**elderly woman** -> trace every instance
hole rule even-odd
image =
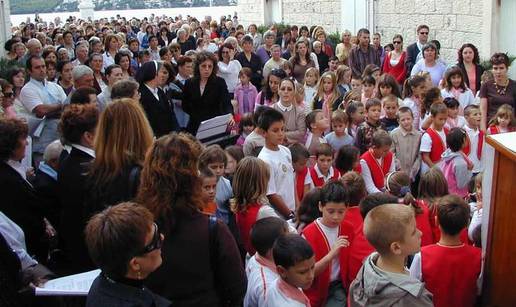
[[[271,57],[271,48],[274,43],[276,39],[276,35],[274,32],[270,31],[266,31],[264,34],[264,44],[259,47],[256,51],[257,56],[259,57],[262,63],[262,65],[266,63]]]
[[[352,34],[349,30],[345,30],[342,34],[341,39],[341,43],[337,44],[335,53],[341,63],[344,64],[349,65],[348,59],[352,46],[351,42],[351,38]]]
[[[479,96],[480,96],[481,120],[481,130],[485,131],[488,122],[496,113],[499,107],[505,104],[509,104],[515,111],[516,107],[516,82],[508,77],[509,59],[507,55],[503,53],[496,53],[490,58],[494,80],[488,81],[481,85]]]
[[[215,55],[209,52],[199,52],[196,57],[194,71],[194,76],[190,79],[186,80],[183,91],[183,110],[190,115],[190,119],[187,130],[195,136],[201,122],[217,116],[233,113],[233,108],[231,104],[226,82],[222,78],[217,76],[218,65]],[[233,123],[232,115],[229,123]]]
[[[85,238],[89,253],[96,265],[101,269],[101,273],[94,281],[88,294],[86,306],[90,307],[117,306],[137,306],[160,307],[171,306],[170,302],[162,297],[155,294],[144,286],[145,279],[162,264],[161,249],[164,238],[158,227],[154,222],[152,213],[140,204],[126,202],[109,208],[91,218],[86,227]]]
[[[218,70],[217,75],[225,80],[231,99],[233,98],[235,89],[239,82],[239,73],[242,68],[241,64],[236,60],[234,59],[236,51],[235,52],[234,46],[228,43],[226,43],[219,48],[218,55],[219,60],[218,63]]]
[[[474,95],[480,90],[481,84],[481,77],[484,71],[483,67],[479,63],[479,53],[477,48],[473,44],[467,43],[462,45],[458,52],[458,61],[457,66],[462,70],[465,82]]]
[[[238,306],[242,303],[246,286],[245,275],[237,246],[227,226],[223,222],[199,212],[203,205],[201,197],[201,181],[199,177],[198,162],[201,148],[189,134],[177,134],[173,133],[156,140],[147,155],[142,172],[139,193],[137,199],[152,212],[165,237],[162,250],[165,261],[162,266],[149,276],[147,285],[155,292],[173,301],[178,306],[206,307],[211,306]]]
[[[420,60],[413,66],[411,73],[411,77],[421,72],[427,72],[431,75],[432,84],[437,87],[443,77],[446,68],[444,64],[438,60],[438,50],[435,44],[429,43],[423,46],[421,51],[424,58]]]

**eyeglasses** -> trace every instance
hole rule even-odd
[[[7,98],[11,98],[14,97],[14,92],[3,92],[3,96]]]
[[[430,34],[428,33],[430,32],[419,32],[419,34],[426,35]]]
[[[402,42],[400,41],[393,41],[393,44],[402,44]]]
[[[137,255],[144,255],[153,251],[161,248],[163,243],[161,237],[157,223],[153,223],[154,229],[154,233],[152,241],[141,250]]]

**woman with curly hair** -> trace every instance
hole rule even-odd
[[[245,274],[236,243],[225,224],[200,212],[203,205],[198,165],[198,158],[202,148],[190,135],[173,133],[157,139],[147,154],[142,171],[137,201],[145,206],[153,213],[157,223],[165,237],[162,250],[164,260],[162,266],[149,275],[147,286],[155,292],[171,300],[179,306],[237,306],[242,303],[246,287]]]

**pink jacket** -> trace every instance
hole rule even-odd
[[[238,104],[238,114],[244,114],[244,105],[243,107],[244,96],[247,91],[248,97],[247,101],[249,105],[247,109],[251,111],[252,112],[254,111],[256,98],[258,94],[256,87],[250,83],[249,82],[248,89],[246,92],[246,88],[239,83],[235,88],[234,93],[234,98],[237,100]]]

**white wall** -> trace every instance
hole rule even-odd
[[[3,56],[5,54],[5,50],[3,47],[5,42],[11,35],[10,11],[10,7],[9,0],[0,0],[0,56]]]

